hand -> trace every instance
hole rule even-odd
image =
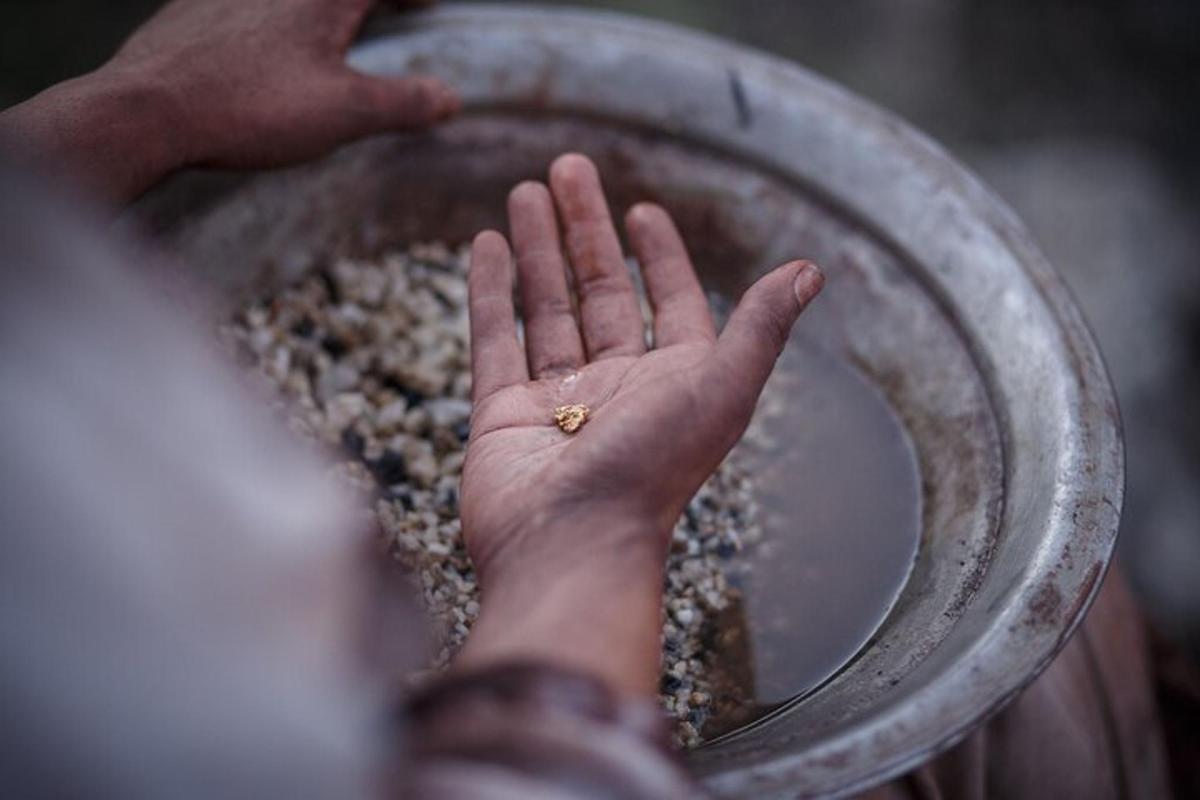
[[[503,236],[494,232],[480,233],[474,244],[469,282],[475,404],[461,499],[464,534],[484,592],[481,616],[459,660],[466,666],[500,658],[547,658],[596,672],[623,691],[652,692],[657,682],[663,568],[671,529],[687,502],[744,433],[762,388],[801,311],[820,290],[824,280],[816,266],[802,262],[786,263],[759,281],[745,295],[719,339],[704,295],[674,223],[662,208],[644,203],[629,210],[625,225],[655,312],[653,349],[647,349],[641,310],[594,166],[581,155],[565,155],[551,167],[550,188],[533,181],[516,187],[508,200],[526,343],[522,351],[514,319],[512,254]],[[555,407],[582,403],[590,407],[590,419],[576,434],[564,434],[552,420]],[[574,312],[558,235],[560,217],[578,293],[578,320]]]
[[[3,130],[53,163],[66,163],[76,175],[112,199],[130,200],[170,172],[183,167],[258,168],[284,165],[319,156],[346,142],[375,133],[428,126],[457,112],[459,101],[451,90],[433,78],[367,76],[348,67],[344,56],[375,0],[172,0],[130,38],[113,59],[96,72],[55,87],[3,115]],[[425,2],[392,3],[413,7]]]
[[[145,76],[162,75],[176,109],[189,163],[234,168],[255,168],[296,162],[323,154],[345,142],[381,131],[427,126],[456,112],[459,100],[447,87],[432,78],[367,76],[348,67],[344,58],[374,0],[173,0],[131,37],[105,69],[144,81]]]

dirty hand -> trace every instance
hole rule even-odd
[[[652,348],[647,349],[642,313],[594,165],[581,155],[565,155],[551,166],[549,187],[531,181],[518,186],[509,197],[510,226],[524,322],[525,348],[518,340],[513,303],[513,256],[503,235],[482,232],[474,242],[469,281],[475,407],[462,488],[462,519],[466,541],[483,589],[482,613],[459,661],[460,669],[501,659],[541,658],[588,670],[625,692],[648,693],[657,685],[662,579],[670,532],[686,503],[744,433],[764,384],[799,314],[824,285],[820,271],[810,263],[792,262],[778,268],[750,287],[719,338],[705,297],[676,228],[663,208],[640,203],[626,215],[626,228],[655,313]],[[569,435],[554,423],[555,408],[585,403],[591,415],[579,431]],[[559,236],[560,219],[578,297],[578,318],[573,307]]]
[[[254,168],[284,165],[319,156],[353,139],[385,131],[427,126],[454,114],[459,104],[455,93],[433,78],[367,76],[348,67],[344,55],[376,0],[172,0],[133,35],[110,61],[94,73],[59,85],[0,116],[0,132],[56,163],[67,163],[83,181],[112,200],[131,200],[169,172],[187,166]],[[430,4],[413,0],[389,5],[413,7]]]

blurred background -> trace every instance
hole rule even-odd
[[[636,13],[678,22],[765,49],[808,66],[904,117],[934,137],[976,171],[1015,207],[1070,284],[1102,343],[1122,404],[1128,448],[1128,490],[1121,546],[1123,561],[1160,630],[1200,654],[1200,255],[1200,2],[1193,0],[848,0],[615,0],[572,3]],[[132,28],[159,6],[159,0],[0,0],[0,107],[20,101],[52,83],[99,66]]]

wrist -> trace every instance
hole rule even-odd
[[[576,528],[536,531],[537,542],[586,542],[571,552],[514,553],[503,563],[491,563],[480,576],[482,591],[481,612],[467,643],[455,664],[456,669],[476,669],[504,662],[537,660],[593,675],[625,695],[649,695],[656,689],[660,668],[661,604],[665,566],[665,536],[658,530],[640,522],[612,522],[604,524],[592,520],[586,532]]]
[[[464,534],[483,587],[508,591],[523,586],[537,587],[560,579],[581,580],[598,580],[609,574],[661,575],[669,543],[670,527],[641,514],[577,506],[566,512],[544,512],[520,515],[512,524],[497,527],[478,537],[470,516],[464,519]]]
[[[55,86],[4,113],[3,130],[12,141],[56,171],[106,199],[122,203],[130,201],[171,172],[183,166],[186,160],[174,123],[175,118],[169,93],[158,80],[106,67]]]

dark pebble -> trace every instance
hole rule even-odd
[[[341,439],[343,448],[353,456],[361,458],[365,447],[365,439],[355,428],[351,427],[346,429],[342,432]]]
[[[714,650],[718,649],[720,635],[721,631],[711,620],[705,620],[701,626],[698,637],[703,648],[707,650]]]
[[[702,709],[691,709],[687,715],[687,719],[697,731],[700,731],[706,721],[707,715]]]
[[[407,487],[395,486],[389,488],[385,494],[388,499],[399,502],[406,512],[415,510],[415,504],[412,498],[411,493]]]
[[[333,358],[338,359],[345,355],[349,349],[347,345],[340,339],[332,335],[327,335],[321,338],[320,346]]]
[[[470,429],[469,421],[464,421],[454,426],[454,432],[460,442],[465,442],[469,439]]]
[[[716,546],[716,552],[719,557],[723,559],[728,559],[734,556],[737,552],[737,548],[732,544],[723,540]]]
[[[405,482],[408,477],[405,460],[402,454],[392,450],[386,450],[379,459],[367,462],[367,466],[378,483],[384,486],[390,486]]]
[[[402,383],[393,376],[385,376],[382,381],[383,387],[389,389],[402,395],[406,401],[409,409],[422,405],[428,399],[426,395],[407,386]]]
[[[665,674],[662,678],[660,686],[663,693],[672,693],[678,690],[683,685],[679,678],[671,674]]]
[[[447,296],[435,288],[433,291],[434,296],[442,306],[444,310],[454,312],[458,307],[458,303],[453,299]]]
[[[457,514],[459,499],[459,494],[457,488],[449,487],[439,495],[438,501],[440,506],[440,512],[452,514]]]
[[[405,387],[401,390],[409,408],[412,409],[425,403],[428,398],[423,394],[410,388]]]
[[[320,270],[317,275],[325,290],[331,305],[337,305],[341,303],[340,291],[335,280],[328,271]]]
[[[291,329],[291,333],[296,336],[302,338],[308,338],[312,336],[316,329],[315,324],[311,318],[305,316],[296,323]]]

